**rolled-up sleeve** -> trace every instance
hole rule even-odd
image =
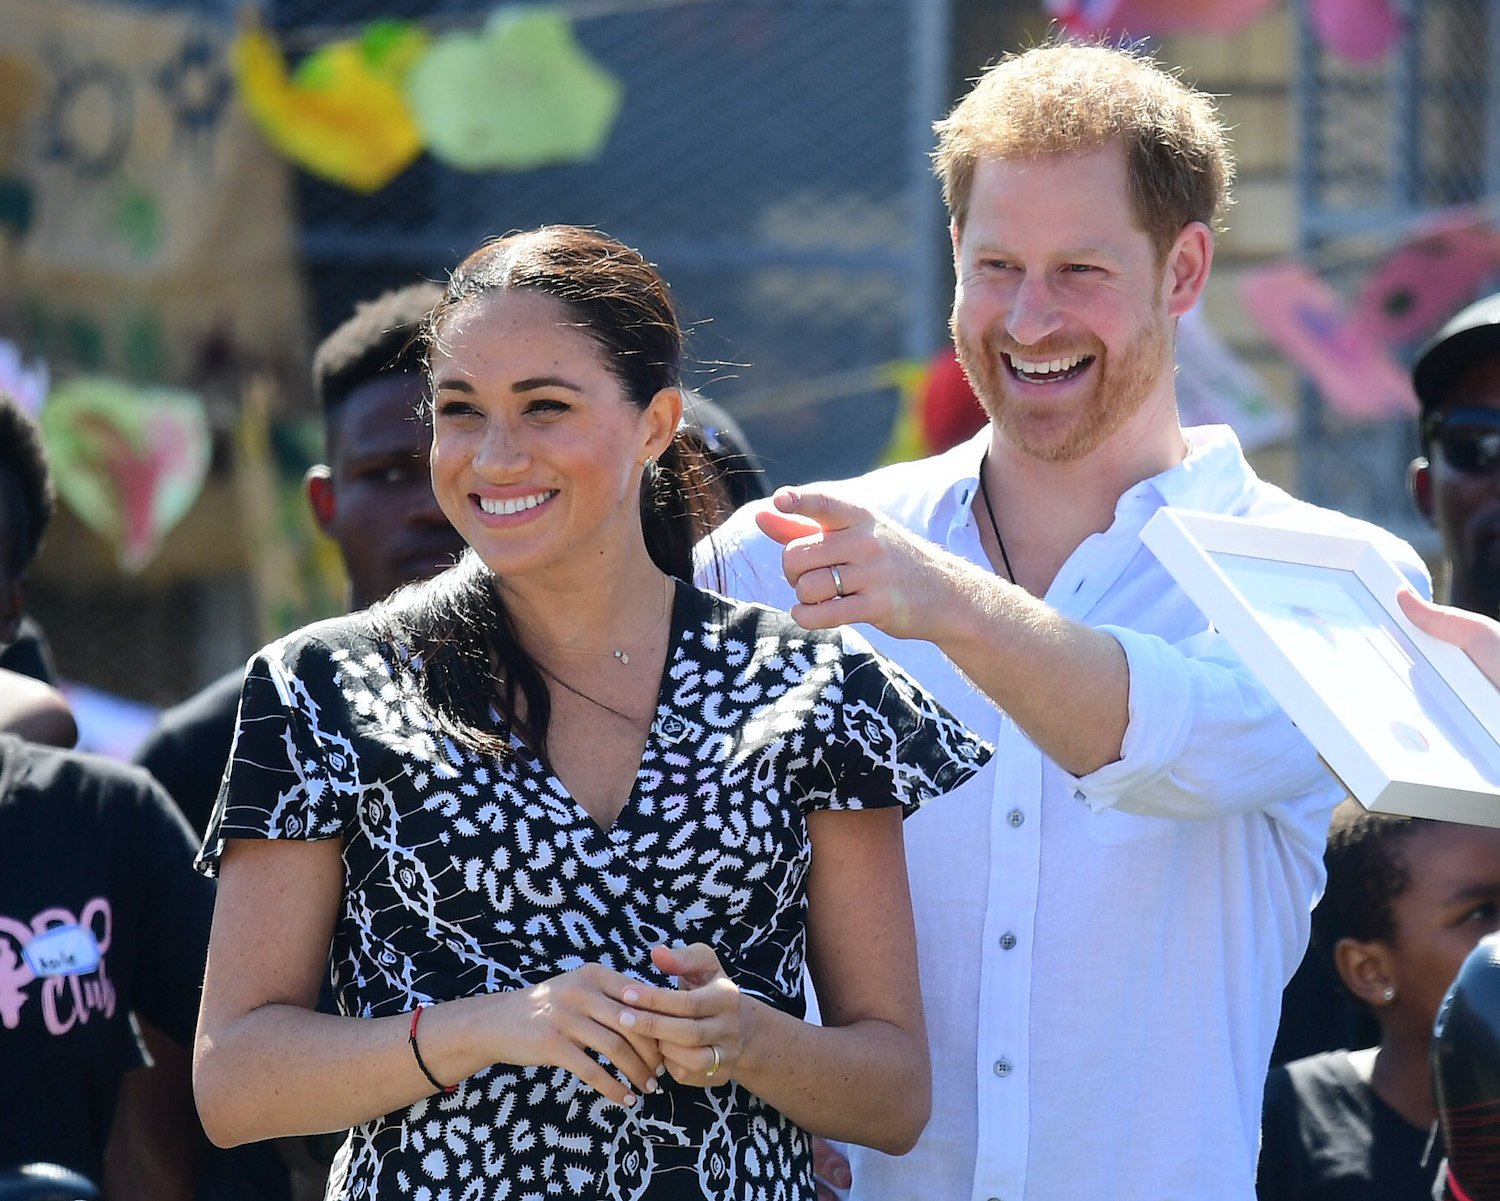
[[[1129,672],[1129,715],[1120,759],[1075,780],[1075,796],[1096,811],[1112,808],[1149,816],[1209,819],[1268,807],[1269,798],[1320,809],[1336,804],[1345,791],[1301,732],[1218,634],[1201,633],[1175,646],[1159,637],[1113,626],[1103,627],[1124,648]]]

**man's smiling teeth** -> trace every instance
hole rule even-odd
[[[1010,356],[1010,364],[1019,375],[1048,375],[1069,371],[1083,363],[1090,356],[1084,355],[1075,355],[1067,358],[1036,361]]]
[[[477,498],[479,506],[486,514],[497,515],[512,515],[535,507],[543,503],[556,494],[554,489],[522,497],[501,500],[482,497]]]

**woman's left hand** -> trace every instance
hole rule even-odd
[[[651,951],[652,962],[660,971],[679,980],[675,990],[642,983],[628,985],[622,996],[628,1007],[620,1014],[620,1026],[634,1035],[644,1035],[657,1041],[667,1070],[679,1084],[710,1088],[731,1079],[744,1051],[746,1031],[745,999],[726,973],[710,945],[697,943],[677,948],[658,946]]]

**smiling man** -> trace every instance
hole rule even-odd
[[[847,1164],[825,1155],[823,1174],[858,1198],[1247,1199],[1253,1195],[1260,1100],[1282,989],[1305,948],[1329,815],[1343,793],[1306,742],[1139,540],[1140,528],[1163,505],[1250,517],[1376,539],[1425,593],[1428,578],[1416,553],[1382,531],[1300,502],[1255,477],[1228,428],[1180,428],[1172,372],[1177,322],[1204,290],[1232,174],[1224,130],[1210,101],[1140,56],[1102,47],[1048,44],[994,66],[938,127],[937,165],[950,211],[957,289],[951,326],[962,363],[990,419],[985,431],[946,454],[842,483],[780,491],[772,505],[741,511],[715,539],[729,592],[785,607],[810,628],[855,622],[998,750],[989,768],[906,823],[907,849],[934,1072],[934,1115],[915,1151],[901,1159],[853,1149]]]

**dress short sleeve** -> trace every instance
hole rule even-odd
[[[296,636],[268,646],[251,659],[245,677],[230,757],[196,866],[208,875],[215,875],[226,838],[315,840],[341,837],[346,819],[345,802],[357,777],[357,755],[344,720],[345,703],[339,684],[339,667],[328,647],[315,640]]]
[[[804,808],[835,810],[878,808],[899,804],[907,817],[926,801],[956,789],[986,764],[994,748],[971,732],[898,665],[879,655],[858,633],[845,629],[839,704],[835,708],[826,750],[820,762],[822,781],[803,797]]]

